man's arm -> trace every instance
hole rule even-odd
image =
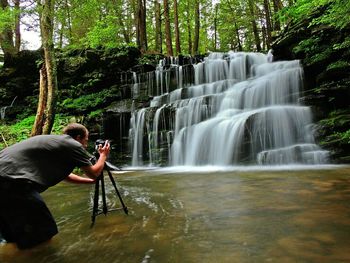
[[[110,145],[108,141],[107,140],[103,147],[100,144],[98,150],[99,154],[99,158],[95,164],[91,166],[87,166],[81,167],[81,168],[89,178],[95,179],[102,173],[105,163],[106,160],[110,151]]]
[[[93,179],[84,177],[71,173],[66,179],[66,181],[74,183],[85,184],[90,184],[95,182],[95,180]]]

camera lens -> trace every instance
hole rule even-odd
[[[104,145],[105,144],[105,140],[101,139],[97,139],[95,142],[95,145]]]

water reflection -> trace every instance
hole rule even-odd
[[[93,187],[72,185],[63,183],[45,192],[44,196],[58,223],[60,233],[49,243],[28,251],[19,251],[11,245],[0,245],[0,262],[11,263],[65,262],[69,263],[84,262],[242,262],[350,262],[350,230],[350,167],[332,167],[320,170],[309,169],[305,170],[289,168],[284,170],[234,170],[226,171],[214,168],[200,171],[183,172],[168,169],[130,172],[116,175],[120,190],[129,209],[129,215],[125,215],[122,210],[97,217],[94,227],[90,227]],[[112,186],[107,184],[108,207],[120,205]]]

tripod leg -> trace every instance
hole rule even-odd
[[[102,199],[103,205],[103,210],[102,210],[105,215],[106,215],[108,211],[107,206],[106,199],[105,188],[105,184],[104,180],[103,171],[100,176],[101,184]]]
[[[113,185],[115,190],[122,205],[123,209],[126,215],[127,213],[128,215],[128,210],[122,199],[122,198],[118,190],[114,179],[110,171],[108,170],[107,170],[109,177]]]
[[[94,199],[91,219],[92,221],[92,222],[91,226],[93,226],[95,222],[95,219],[98,213],[98,209],[99,193],[99,183],[100,179],[99,177],[96,179],[95,186]]]

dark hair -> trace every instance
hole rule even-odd
[[[63,133],[69,135],[75,139],[79,136],[82,138],[83,138],[87,135],[88,131],[86,127],[84,125],[77,123],[70,123],[63,129]]]

